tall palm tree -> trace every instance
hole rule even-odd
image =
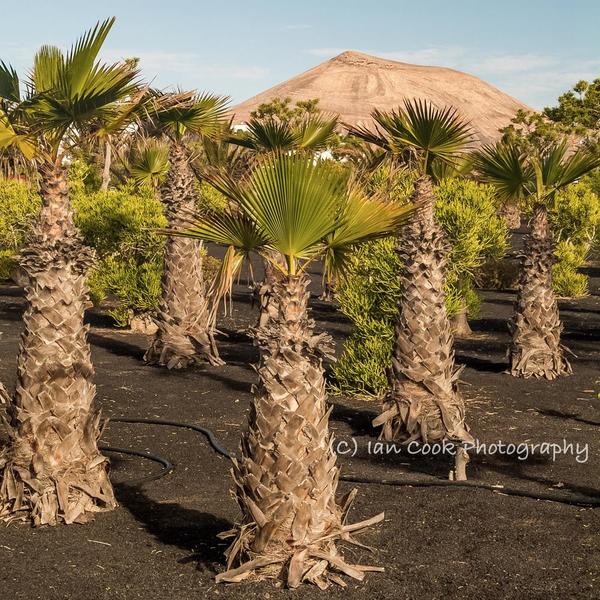
[[[208,293],[208,285],[203,276],[203,249],[201,241],[170,236],[164,250],[164,269],[161,284],[162,291],[155,321],[158,327],[155,337],[145,355],[146,362],[172,369],[186,368],[194,364],[208,362],[213,365],[222,365],[214,337],[214,315]],[[160,109],[150,115],[156,126],[155,131],[169,140],[169,169],[160,193],[169,227],[175,230],[189,225],[196,211],[196,180],[190,164],[191,160],[185,141],[192,135],[213,136],[222,131],[227,99],[208,94],[200,95],[192,94],[184,101],[176,102],[173,106]]]
[[[362,128],[350,128],[350,133],[383,149],[393,161],[415,170],[419,175],[412,198],[416,208],[413,218],[403,230],[398,243],[398,250],[403,262],[401,277],[402,296],[399,300],[399,312],[395,327],[392,362],[389,371],[390,389],[384,400],[382,412],[374,421],[375,426],[382,426],[381,437],[386,440],[434,442],[444,440],[460,442],[471,439],[464,422],[464,403],[456,388],[456,381],[459,373],[455,368],[452,330],[445,308],[444,283],[449,246],[442,229],[435,220],[433,180],[444,164],[456,165],[470,139],[470,129],[453,108],[437,109],[424,100],[405,101],[404,107],[389,113],[374,111],[375,131]]]
[[[572,372],[560,341],[562,326],[552,283],[552,267],[555,261],[553,237],[548,217],[548,210],[552,205],[557,191],[573,182],[600,165],[600,157],[593,156],[583,149],[569,155],[567,143],[553,144],[542,150],[528,154],[514,144],[499,143],[485,147],[475,155],[475,166],[483,180],[494,185],[501,197],[510,201],[524,201],[532,211],[529,234],[526,238],[521,263],[520,280],[515,313],[511,326],[512,338],[509,350],[511,375],[518,377],[544,377],[551,380]]]
[[[86,33],[65,55],[57,48],[45,46],[37,53],[24,96],[16,73],[8,66],[1,64],[0,147],[16,149],[37,165],[43,205],[29,244],[22,254],[21,263],[30,280],[26,288],[27,307],[23,318],[24,330],[19,350],[17,388],[9,409],[9,442],[0,455],[0,517],[4,519],[24,519],[38,525],[88,521],[99,511],[112,509],[116,504],[108,475],[108,461],[98,451],[100,412],[94,404],[95,387],[92,381],[93,370],[84,322],[84,309],[89,306],[86,272],[93,261],[93,251],[83,246],[73,220],[64,161],[84,128],[119,109],[119,102],[132,96],[138,89],[136,70],[122,63],[106,65],[97,61],[98,54],[114,22],[111,18]]]
[[[352,493],[338,503],[335,497],[339,472],[332,448],[322,356],[329,354],[329,335],[314,333],[314,321],[308,317],[308,265],[330,250],[341,266],[344,248],[390,232],[410,209],[366,198],[357,191],[346,193],[343,174],[326,161],[317,162],[303,155],[270,155],[241,184],[224,175],[214,175],[208,180],[238,206],[236,212],[211,214],[182,234],[230,246],[228,254],[232,268],[224,268],[230,278],[250,251],[270,261],[282,276],[273,284],[279,313],[254,333],[261,354],[257,370],[259,382],[254,389],[247,431],[242,436],[240,460],[234,460],[233,471],[237,498],[242,512],[242,522],[227,535],[235,538],[228,551],[228,570],[217,577],[219,581],[237,582],[251,575],[284,579],[291,588],[309,580],[322,587],[338,579],[332,570],[360,579],[369,568],[346,564],[335,545],[338,540],[352,541],[349,534],[383,518],[383,514],[356,525],[344,524]]]

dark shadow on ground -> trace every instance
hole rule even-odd
[[[589,425],[596,426],[600,426],[600,422],[583,418],[575,413],[570,413],[562,412],[557,410],[549,409],[538,409],[537,412],[542,415],[547,416],[563,419],[572,420],[583,423]]]
[[[157,502],[151,498],[139,487],[121,483],[116,488],[117,499],[150,534],[163,544],[172,545],[184,550],[192,552],[191,556],[181,560],[182,564],[197,562],[199,570],[206,570],[215,573],[224,563],[224,552],[228,545],[227,541],[220,540],[215,536],[233,527],[232,523],[207,512],[186,508],[174,502]]]
[[[145,351],[145,349],[136,344],[132,343],[109,336],[104,336],[97,333],[90,332],[88,335],[88,339],[91,344],[102,348],[118,356],[124,356],[133,358],[142,362]]]

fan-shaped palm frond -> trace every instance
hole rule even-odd
[[[367,197],[362,187],[355,186],[349,190],[340,209],[339,225],[325,238],[324,277],[327,281],[344,277],[349,257],[356,244],[373,239],[393,234],[408,218],[412,212],[413,208],[411,204],[401,204]]]
[[[129,171],[131,176],[137,185],[147,185],[153,188],[158,188],[164,180],[168,172],[169,166],[169,158],[168,160],[169,149],[167,144],[161,140],[150,138],[140,140],[134,148],[131,159],[129,161]]]
[[[372,116],[375,122],[375,131],[362,127],[348,126],[349,133],[381,148],[404,161],[414,162],[417,169],[423,174],[434,175],[432,166],[435,160],[454,164],[458,157],[467,147],[472,138],[471,126],[460,117],[457,110],[451,107],[438,109],[426,100],[404,100],[404,107],[388,112],[377,110],[373,111]]]
[[[549,147],[533,160],[540,184],[537,188],[542,188],[549,194],[576,181],[590,171],[600,166],[600,156],[593,155],[583,148],[567,156],[569,147],[565,142]]]
[[[600,157],[593,156],[585,150],[579,150],[567,157],[569,147],[563,143],[550,145],[539,153],[527,156],[516,144],[499,142],[494,145],[486,146],[473,155],[473,164],[481,179],[487,183],[493,184],[500,196],[508,200],[516,200],[532,197],[539,203],[543,203],[551,199],[557,190],[576,181],[588,172],[600,165]]]
[[[227,108],[228,98],[207,93],[199,94],[182,92],[173,95],[157,94],[159,103],[150,117],[166,130],[179,139],[187,131],[203,136],[212,137],[221,133],[224,125]],[[171,97],[172,102],[166,103],[160,101],[163,96]]]
[[[409,205],[402,206],[367,198],[359,187],[347,192],[344,174],[325,161],[315,162],[302,155],[279,155],[266,158],[245,181],[237,182],[226,174],[218,173],[207,176],[207,181],[231,200],[238,208],[237,213],[209,214],[191,228],[177,233],[235,247],[245,256],[254,251],[271,260],[270,252],[275,251],[286,258],[287,274],[295,274],[298,260],[306,261],[300,270],[312,259],[328,253],[331,273],[342,270],[346,249],[364,240],[393,232],[412,209]],[[276,268],[282,268],[278,262]]]
[[[534,172],[525,155],[517,145],[499,141],[495,144],[485,146],[473,155],[473,164],[481,180],[494,186],[501,197],[506,200],[518,200],[523,198],[533,191]]]
[[[106,65],[98,61],[98,54],[115,20],[107,19],[83,35],[66,54],[53,46],[43,46],[36,55],[26,86],[25,99],[18,95],[18,79],[13,69],[3,64],[0,70],[0,85],[3,89],[2,95],[12,102],[10,113],[10,128],[6,123],[9,114],[4,110],[3,121],[3,144],[7,146],[7,139],[12,139],[13,146],[21,142],[19,138],[10,135],[28,135],[30,140],[38,138],[38,148],[46,150],[49,144],[53,156],[57,154],[66,135],[78,135],[83,127],[115,110],[116,105],[130,96],[139,89],[137,80],[138,72],[132,63],[125,62]]]

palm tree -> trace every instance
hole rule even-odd
[[[372,422],[377,426],[382,425],[381,438],[386,440],[434,442],[444,440],[463,442],[471,439],[464,422],[464,403],[456,388],[458,373],[455,368],[452,330],[445,308],[444,283],[449,246],[442,230],[434,217],[433,179],[445,164],[456,165],[470,137],[470,129],[453,108],[437,109],[426,101],[405,101],[404,107],[389,113],[374,111],[375,131],[362,128],[350,128],[350,133],[383,149],[393,161],[415,170],[418,175],[412,199],[416,208],[412,219],[402,232],[397,248],[404,266],[401,276],[402,296],[399,300],[399,312],[395,327],[392,362],[389,372],[390,389],[384,400],[382,413]]]
[[[203,247],[201,241],[170,236],[165,247],[164,258],[164,269],[161,284],[162,291],[156,318],[158,329],[145,357],[146,363],[178,369],[205,362],[215,365],[224,364],[219,356],[214,336],[214,315],[203,275]],[[155,133],[166,136],[170,142],[169,155],[169,169],[160,193],[169,227],[175,230],[189,225],[196,211],[196,180],[190,164],[191,160],[185,141],[192,135],[215,136],[222,130],[227,99],[208,94],[201,95],[191,94],[183,101],[175,101],[173,106],[161,108],[150,116],[155,125]]]
[[[560,342],[562,326],[552,283],[552,267],[555,261],[553,237],[548,217],[548,208],[552,206],[557,191],[573,182],[600,165],[600,157],[593,156],[583,149],[570,154],[566,142],[551,145],[544,149],[528,154],[514,144],[500,143],[485,147],[475,155],[475,166],[483,180],[494,185],[502,198],[512,202],[523,201],[531,208],[530,232],[526,239],[521,261],[520,280],[514,319],[511,325],[512,341],[509,350],[511,375],[518,377],[544,377],[551,380],[572,372]]]
[[[291,588],[309,580],[324,588],[330,580],[339,580],[330,569],[361,579],[368,567],[348,565],[337,551],[336,540],[351,541],[350,533],[383,519],[383,515],[355,525],[344,524],[352,493],[338,504],[335,497],[339,472],[331,445],[322,357],[329,354],[329,335],[314,333],[314,321],[308,317],[308,265],[331,250],[341,268],[343,250],[363,240],[389,233],[411,209],[366,198],[357,191],[346,193],[343,174],[327,161],[314,162],[309,156],[297,155],[270,155],[240,184],[227,175],[214,175],[208,180],[237,205],[237,211],[209,215],[183,234],[230,246],[224,270],[230,280],[245,256],[254,251],[271,262],[281,275],[273,285],[279,313],[254,333],[261,354],[257,370],[259,382],[254,389],[247,431],[242,436],[240,460],[234,460],[233,471],[237,498],[242,512],[242,522],[226,535],[236,538],[228,550],[228,571],[217,576],[218,581],[236,582],[250,576],[283,578]]]
[[[100,412],[94,404],[95,387],[92,381],[93,370],[83,312],[89,305],[86,274],[93,261],[93,251],[83,246],[73,220],[64,161],[84,128],[118,110],[119,102],[132,96],[138,89],[136,70],[122,63],[106,65],[97,61],[98,54],[114,22],[111,18],[86,33],[65,55],[57,48],[45,46],[37,53],[23,98],[17,74],[8,66],[1,64],[0,147],[16,149],[37,165],[43,205],[28,246],[22,254],[21,263],[30,280],[26,289],[27,307],[23,318],[24,328],[18,356],[18,375],[16,391],[9,409],[9,442],[0,455],[0,518],[29,520],[36,525],[90,521],[96,512],[112,509],[116,504],[108,473],[108,461],[98,451]]]

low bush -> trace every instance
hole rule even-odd
[[[557,243],[555,253],[557,261],[553,268],[553,283],[555,291],[559,296],[574,298],[584,296],[588,293],[588,276],[578,271],[587,259],[593,247],[597,242],[600,231],[600,198],[593,191],[589,183],[583,182],[571,186],[559,192],[556,196],[554,204],[550,211],[550,219],[555,239]]]
[[[33,221],[42,205],[39,196],[25,182],[0,178],[0,279],[5,280],[10,278],[16,266],[15,257],[25,242]]]

